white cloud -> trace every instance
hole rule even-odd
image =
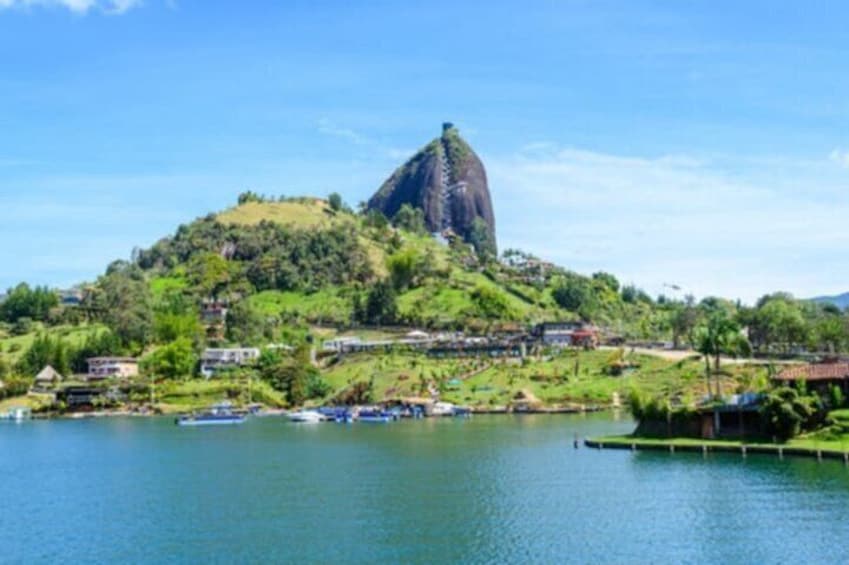
[[[364,136],[351,129],[340,127],[336,125],[328,119],[323,118],[319,120],[318,127],[318,131],[323,134],[341,138],[349,141],[358,145],[369,144],[369,140]]]
[[[802,296],[849,288],[849,265],[840,260],[849,244],[849,233],[844,227],[849,210],[844,184],[829,178],[827,163],[785,162],[783,167],[770,169],[745,163],[736,167],[682,155],[639,158],[539,144],[503,158],[487,157],[501,248],[519,246],[581,272],[606,270],[657,293],[664,291],[663,283],[673,283],[697,295],[717,294],[750,301],[772,290],[788,290]]]
[[[55,6],[63,7],[75,13],[84,14],[91,10],[95,10],[109,14],[122,14],[136,6],[141,5],[143,0],[0,0],[0,9],[7,8],[16,8],[36,6],[52,7]]]
[[[349,128],[339,126],[327,118],[321,118],[318,123],[318,130],[321,134],[339,138],[347,141],[355,145],[367,148],[370,151],[377,151],[387,158],[395,160],[403,160],[412,156],[416,151],[406,148],[388,146],[375,139]]]
[[[839,165],[844,168],[849,168],[849,151],[838,148],[834,148],[829,155],[829,159],[833,162]]]

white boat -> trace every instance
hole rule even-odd
[[[455,405],[451,403],[445,402],[437,402],[433,405],[432,416],[436,417],[447,416],[453,416],[455,413]]]
[[[300,411],[289,413],[288,418],[291,422],[304,423],[317,423],[322,422],[326,419],[323,415],[316,411],[308,410],[300,410]]]
[[[5,415],[6,419],[18,422],[30,419],[31,417],[31,409],[28,407],[11,407]]]
[[[214,405],[207,411],[196,414],[186,414],[178,416],[175,420],[175,424],[179,426],[188,426],[192,427],[199,426],[222,425],[243,424],[246,419],[245,415],[234,411],[231,402],[223,402]]]

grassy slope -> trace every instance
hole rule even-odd
[[[430,281],[422,287],[403,293],[399,298],[399,310],[403,315],[415,311],[424,319],[439,322],[451,321],[474,312],[474,304],[468,294],[478,286],[495,287],[504,294],[513,313],[512,318],[519,321],[529,321],[560,316],[550,297],[529,286],[519,284],[505,285],[496,284],[480,273],[465,271],[452,262],[448,249],[429,237],[404,234],[404,245],[432,258],[436,269],[450,271],[449,279],[442,281]],[[324,200],[316,199],[301,199],[278,203],[248,203],[230,209],[218,215],[219,221],[230,224],[253,225],[265,220],[304,229],[316,229],[347,222],[358,222],[358,218],[342,213],[334,213]],[[252,298],[253,302],[270,316],[284,312],[295,313],[310,321],[344,321],[350,319],[351,298],[343,288],[332,288],[314,294],[269,291]],[[385,242],[361,236],[361,240],[369,255],[373,269],[380,276],[386,275],[385,261],[388,253]],[[173,278],[162,278],[155,283],[154,292],[166,288],[179,288],[183,281]],[[532,298],[537,304],[520,298],[519,294]],[[514,287],[518,293],[509,292]]]
[[[510,403],[521,390],[529,392],[547,404],[566,404],[573,403],[608,404],[617,391],[624,402],[631,389],[636,388],[652,395],[667,394],[696,397],[704,393],[704,383],[700,372],[701,364],[695,360],[673,362],[654,357],[637,355],[628,357],[628,361],[640,365],[623,376],[608,376],[605,369],[614,351],[580,351],[545,360],[529,360],[524,364],[513,361],[471,360],[440,360],[413,353],[396,353],[383,356],[366,354],[349,356],[326,370],[323,375],[336,393],[355,382],[373,379],[377,398],[420,394],[420,379],[449,381],[478,369],[484,370],[447,389],[442,395],[448,400],[471,405],[504,405]],[[738,384],[747,382],[765,372],[762,367],[734,366],[723,380],[723,391],[733,392]]]
[[[251,202],[234,207],[220,213],[217,217],[220,222],[225,224],[246,225],[255,225],[263,221],[269,221],[304,229],[313,229],[323,227],[329,227],[340,219],[341,215],[334,213],[324,200],[311,198],[297,201],[259,203]]]
[[[251,395],[248,399],[248,385],[246,380],[226,379],[221,378],[209,380],[196,379],[188,381],[167,383],[159,386],[156,390],[157,406],[164,412],[169,413],[184,412],[202,409],[223,400],[230,399],[238,403],[259,402],[269,406],[280,407],[285,405],[285,399],[282,394],[274,390],[266,383],[255,379],[250,383]]]
[[[0,353],[9,361],[14,363],[23,355],[30,346],[37,335],[41,333],[60,338],[69,346],[74,347],[81,345],[90,335],[104,331],[105,327],[99,324],[86,324],[79,326],[60,326],[45,328],[20,336],[6,336],[0,335]]]
[[[316,323],[337,323],[344,324],[350,322],[352,310],[352,303],[344,288],[329,288],[314,293],[269,291],[265,291],[252,296],[247,300],[262,313],[270,316],[285,313],[295,314]]]

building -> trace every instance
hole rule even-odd
[[[214,341],[220,341],[224,339],[226,326],[226,322],[228,311],[228,303],[222,300],[208,299],[203,302],[201,310],[201,320],[205,328],[207,339]]]
[[[336,352],[341,353],[349,351],[362,345],[362,341],[359,337],[351,336],[349,337],[338,337],[324,342],[322,347],[325,352]]]
[[[64,377],[51,366],[47,364],[36,376],[34,380],[34,389],[42,389],[49,388],[63,381]]]
[[[566,347],[570,346],[594,349],[599,343],[599,331],[595,326],[582,322],[552,322],[540,324],[534,328],[533,335],[545,345],[555,347]]]
[[[96,357],[87,359],[89,369],[87,377],[88,380],[100,380],[110,378],[129,378],[138,376],[139,372],[138,359],[130,357]]]
[[[779,384],[789,385],[799,382],[805,382],[809,390],[817,391],[822,394],[827,394],[832,386],[838,386],[844,394],[849,394],[849,362],[835,362],[833,363],[820,363],[794,366],[786,368],[773,377],[773,381]]]
[[[78,306],[82,303],[84,296],[82,290],[78,289],[70,289],[66,290],[59,290],[58,293],[60,304],[64,306]]]
[[[260,355],[260,350],[257,348],[208,348],[202,353],[200,371],[204,377],[209,378],[213,376],[219,371],[247,365],[256,361]]]

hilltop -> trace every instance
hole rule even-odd
[[[368,202],[368,209],[378,211],[393,220],[405,205],[422,211],[427,230],[432,233],[455,234],[476,247],[479,251],[485,250],[493,254],[497,252],[495,221],[486,172],[479,157],[451,123],[444,123],[441,137],[431,141],[394,172],[383,184]]]
[[[833,296],[824,296],[813,298],[810,301],[820,304],[830,304],[835,306],[842,310],[849,308],[849,292]]]

